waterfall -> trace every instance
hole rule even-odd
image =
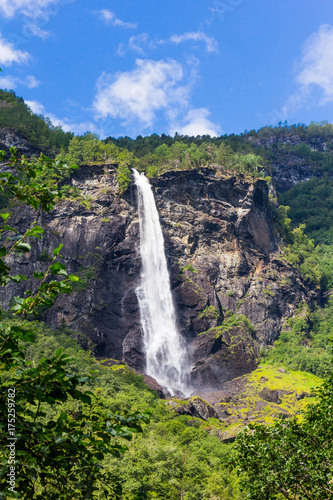
[[[164,241],[153,193],[147,178],[133,169],[134,177],[138,192],[138,205],[140,236],[140,251],[142,262],[141,283],[136,290],[139,303],[141,321],[146,359],[146,373],[154,378],[163,386],[167,387],[173,395],[177,389],[187,396],[191,391],[188,381],[189,367],[185,343],[177,329],[175,311],[172,298],[169,276],[164,248]]]

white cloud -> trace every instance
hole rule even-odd
[[[196,32],[188,32],[181,35],[174,35],[170,37],[170,42],[177,44],[187,41],[204,41],[206,45],[207,52],[218,52],[218,44],[215,38],[209,36],[203,32],[200,31]]]
[[[145,57],[147,49],[156,49],[158,45],[166,43],[165,39],[156,42],[149,39],[149,35],[146,33],[142,33],[135,36],[131,36],[128,41],[126,45],[124,43],[120,43],[117,50],[117,55],[124,56],[128,50],[132,51],[137,52]]]
[[[323,103],[329,101],[333,100],[333,27],[329,25],[322,25],[316,33],[312,34],[305,44],[303,53],[303,57],[301,65],[303,67],[297,77],[297,81],[301,86],[308,87],[312,85],[317,85],[323,92]]]
[[[209,119],[210,113],[207,108],[190,108],[190,91],[197,77],[197,60],[189,60],[186,75],[181,64],[174,60],[162,60],[156,61],[148,59],[137,59],[135,68],[128,72],[121,72],[111,75],[103,73],[97,83],[97,92],[93,104],[97,119],[106,118],[120,119],[124,126],[134,125],[135,130],[140,133],[145,129],[152,126],[156,122],[158,112],[163,112],[171,134],[178,133],[191,136],[204,135],[217,136],[221,134],[220,127],[216,125]]]
[[[15,62],[18,63],[25,63],[30,57],[28,53],[15,49],[13,45],[8,41],[3,38],[0,32],[0,64],[6,65],[10,65]]]
[[[53,114],[52,113],[48,113],[45,108],[44,105],[37,101],[31,100],[25,100],[25,103],[29,106],[33,113],[49,118],[54,126],[61,126],[61,127],[65,132],[72,131],[72,130],[71,126],[67,123],[66,124],[66,119],[60,119]]]
[[[303,52],[301,61],[297,68],[298,70],[296,78],[297,90],[290,96],[280,112],[281,121],[296,113],[303,107],[309,105],[322,105],[333,101],[333,27],[327,24],[319,27],[318,31],[312,34],[306,41],[303,47]]]
[[[207,108],[190,109],[185,117],[179,124],[173,123],[170,129],[170,134],[173,135],[177,132],[181,135],[194,136],[201,135],[209,135],[212,137],[220,136],[222,132],[219,126],[217,126],[208,119],[210,112]]]
[[[37,88],[40,84],[40,82],[32,75],[30,75],[26,77],[25,82],[24,80],[20,80],[20,82],[27,86],[29,88]]]
[[[34,88],[39,87],[40,83],[34,76],[30,75],[25,78],[26,79],[21,79],[21,78],[9,75],[5,75],[7,76],[0,77],[0,88],[14,89],[18,86],[16,85],[21,85],[25,86],[29,88]]]
[[[122,43],[121,42],[118,46],[117,52],[116,52],[118,56],[122,56],[121,57],[125,55],[126,53],[125,49],[125,45]]]
[[[12,90],[16,88],[17,84],[17,83],[14,77],[8,76],[3,76],[5,77],[0,77],[0,88],[5,89]]]
[[[103,136],[103,131],[96,126],[93,122],[89,121],[78,123],[72,122],[66,118],[61,119],[51,113],[48,113],[45,108],[44,105],[37,101],[29,100],[25,100],[25,103],[29,106],[33,113],[49,118],[54,126],[60,126],[64,132],[73,132],[79,135],[83,134],[88,131]]]
[[[137,27],[137,23],[125,22],[117,18],[113,12],[107,9],[103,9],[99,11],[97,11],[97,13],[101,18],[102,20],[111,25],[128,29],[134,29]]]
[[[75,133],[77,135],[82,135],[87,132],[90,132],[96,134],[102,139],[106,137],[103,130],[97,127],[96,124],[90,121],[86,121],[78,123],[69,123],[66,119],[63,123],[62,129],[66,132],[70,131]]]
[[[126,51],[129,50],[136,51],[142,55],[146,55],[146,49],[155,49],[160,46],[172,43],[174,44],[178,44],[189,41],[196,42],[203,41],[206,45],[206,49],[208,53],[217,52],[219,49],[217,41],[203,32],[199,31],[197,32],[189,32],[179,35],[174,35],[167,39],[162,39],[153,41],[149,39],[149,35],[146,33],[142,33],[138,35],[130,37],[126,47],[123,43],[119,44],[117,54],[121,56],[125,55]]]
[[[40,114],[44,114],[45,110],[44,106],[40,103],[37,101],[24,100],[28,107],[32,110],[32,112],[39,115]]]
[[[40,38],[44,40],[45,39],[49,37],[49,32],[46,31],[39,27],[37,24],[33,23],[28,23],[25,27],[26,30],[33,35]]]
[[[149,35],[146,33],[142,33],[141,35],[135,36],[130,37],[128,44],[128,48],[131,50],[137,51],[143,55],[145,54],[143,47],[154,48],[156,48],[156,43],[149,41]]]
[[[0,10],[6,18],[13,18],[17,14],[24,14],[25,16],[34,18],[39,17],[44,17],[49,18],[50,14],[49,9],[53,4],[52,13],[54,13],[54,9],[58,9],[59,0],[0,0]]]
[[[156,112],[160,110],[168,111],[172,108],[178,108],[188,105],[188,97],[190,85],[181,85],[180,83],[183,78],[183,70],[181,64],[174,60],[160,61],[137,59],[136,68],[128,72],[120,72],[113,75],[102,74],[97,83],[97,92],[93,104],[93,108],[99,118],[109,116],[122,119],[124,125],[137,120],[140,121],[144,128],[150,127],[154,122]]]

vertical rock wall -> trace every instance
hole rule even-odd
[[[202,386],[216,387],[224,381],[255,369],[259,346],[270,344],[278,337],[285,319],[293,315],[300,301],[311,301],[311,292],[303,284],[297,272],[281,258],[268,207],[268,189],[264,180],[257,180],[254,184],[240,179],[216,177],[214,171],[207,168],[200,171],[180,171],[168,172],[152,181],[163,230],[179,329],[188,341],[193,363],[193,380]],[[62,255],[69,271],[80,274],[82,280],[73,295],[60,297],[44,318],[54,329],[66,325],[87,335],[96,345],[96,353],[101,356],[126,360],[131,366],[144,371],[144,360],[138,305],[135,290],[140,278],[139,241],[136,192],[133,184],[122,198],[117,193],[115,166],[82,167],[76,172],[70,182],[81,190],[83,198],[63,201],[49,214],[37,215],[38,223],[45,227],[45,238],[34,242],[31,255],[13,258],[11,264],[17,273],[31,275],[34,269],[46,270],[48,257],[59,243],[63,243]],[[31,210],[13,205],[13,223],[22,231],[37,216]],[[11,296],[22,292],[22,286],[12,283],[10,290],[0,291],[1,302],[8,306]],[[36,285],[32,282],[26,282],[26,289]]]

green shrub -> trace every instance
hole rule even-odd
[[[132,173],[128,165],[122,164],[120,164],[117,169],[117,180],[119,188],[119,192],[122,194],[123,193],[127,190],[132,179]]]
[[[48,261],[52,261],[53,259],[53,257],[48,253],[46,249],[44,249],[38,256],[38,260],[40,261],[44,261],[44,262]]]
[[[264,356],[267,361],[273,364],[282,364],[290,369],[307,371],[321,377],[328,373],[333,367],[330,339],[333,337],[333,299],[330,299],[324,308],[317,307],[313,313],[310,312],[309,308],[306,304],[300,305],[296,315],[288,320],[289,329],[282,332],[279,338],[274,344],[272,349],[265,352]]]

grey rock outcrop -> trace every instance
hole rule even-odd
[[[199,418],[203,420],[208,420],[211,418],[218,418],[218,415],[213,406],[206,401],[201,398],[197,396],[194,396],[189,399],[182,402],[181,403],[171,399],[168,403],[175,411],[176,414],[181,415],[187,415]]]
[[[39,156],[41,152],[38,148],[32,146],[28,141],[23,135],[17,133],[14,129],[5,127],[0,127],[0,149],[6,151],[6,153],[9,153],[9,147],[17,147],[21,154],[24,154],[28,156],[32,156],[34,154]],[[1,105],[9,105],[11,104],[5,103]],[[3,101],[0,101],[0,105],[3,103]]]

